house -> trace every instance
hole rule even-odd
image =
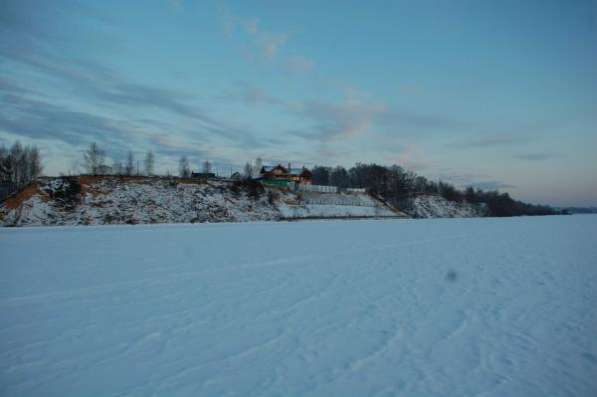
[[[304,167],[300,168],[292,168],[290,164],[286,167],[279,164],[275,166],[263,166],[260,171],[260,179],[262,179],[264,183],[279,185],[287,185],[288,182],[292,182],[304,184],[311,184],[312,180],[312,175],[311,171]]]

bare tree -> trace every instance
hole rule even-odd
[[[145,167],[145,171],[147,176],[152,176],[154,173],[155,160],[153,152],[151,150],[147,152],[144,163]]]
[[[112,168],[113,174],[116,175],[123,175],[124,171],[124,167],[121,161],[119,160],[115,160],[113,163]]]
[[[84,160],[85,168],[90,175],[96,175],[100,173],[104,169],[105,153],[94,141],[85,152],[84,155]]]
[[[179,175],[184,178],[188,178],[191,176],[191,172],[188,158],[186,156],[182,156],[179,161]]]
[[[0,146],[0,182],[3,181],[8,181],[9,179],[9,173],[8,155],[8,151],[4,145]]]
[[[124,171],[127,176],[129,176],[133,175],[134,169],[134,156],[132,151],[129,151],[127,155],[126,165],[125,166]]]
[[[16,141],[13,145],[10,150],[8,162],[10,171],[10,180],[14,182],[18,187],[22,186],[24,170],[23,169],[24,160],[23,159],[24,155],[24,151],[22,146],[20,142]]]
[[[28,179],[29,181],[33,180],[40,176],[43,170],[43,167],[41,163],[41,157],[38,148],[34,146],[28,149],[28,155],[27,163]]]
[[[202,172],[206,174],[210,173],[212,168],[211,163],[207,160],[206,159],[203,163],[203,165]]]
[[[262,159],[259,157],[257,157],[254,164],[253,169],[252,175],[254,176],[258,176],[260,173],[263,165],[262,163]]]
[[[5,146],[0,147],[0,181],[5,181],[10,182],[19,189],[37,178],[41,174],[42,170],[41,160],[38,149],[34,146],[27,146],[23,147],[19,141],[16,141],[9,150]]]
[[[244,167],[244,169],[243,176],[247,179],[251,179],[253,176],[253,168],[249,162],[247,162]]]

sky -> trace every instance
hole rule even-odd
[[[1,0],[0,9],[0,144],[36,144],[41,151],[47,175],[80,172],[84,150],[94,141],[107,151],[108,163],[123,160],[130,149],[140,160],[148,150],[155,152],[157,171],[177,173],[178,158],[188,156],[195,170],[207,159],[223,174],[259,157],[269,164],[350,166],[358,162],[399,165],[432,179],[508,192],[518,200],[555,205],[597,206],[597,1],[566,0],[468,1],[281,1],[167,0],[123,1]]]

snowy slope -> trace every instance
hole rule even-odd
[[[597,288],[597,216],[586,216],[489,219],[343,221],[224,224],[30,228],[0,229],[0,395],[5,396],[380,396],[474,396],[497,397],[594,396],[597,389]]]
[[[107,177],[82,177],[80,199],[69,196],[68,191],[74,184],[67,179],[59,178],[45,178],[40,181],[37,192],[14,208],[0,207],[0,225],[21,226],[171,223],[231,222],[265,220],[278,220],[284,218],[390,216],[400,215],[366,194],[329,194],[307,193],[297,194],[275,190],[275,200],[271,201],[266,193],[257,198],[250,197],[246,189],[234,189],[231,183],[220,181],[211,181],[207,183],[171,180],[163,178],[133,178],[123,179]]]
[[[384,205],[367,194],[341,193],[336,194],[312,192],[302,192],[298,194],[288,194],[280,199],[277,206],[284,218],[291,219],[297,218],[338,217],[388,217],[402,216],[406,217],[406,215],[391,209]]]
[[[408,214],[416,218],[454,218],[477,217],[485,216],[485,212],[483,208],[472,204],[449,201],[440,196],[430,195],[425,195],[414,198],[409,210],[407,210]]]

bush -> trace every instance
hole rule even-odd
[[[54,199],[56,203],[66,209],[71,210],[75,208],[80,203],[82,187],[78,178],[74,177],[60,177],[61,184],[56,188],[48,191],[49,196]]]
[[[254,199],[258,199],[266,191],[260,182],[249,179],[239,180],[234,182],[230,188],[231,191],[236,194],[240,193],[242,190],[246,191],[248,196]]]
[[[272,205],[278,200],[279,196],[279,194],[278,193],[271,190],[268,190],[267,193],[267,199],[269,204]]]

